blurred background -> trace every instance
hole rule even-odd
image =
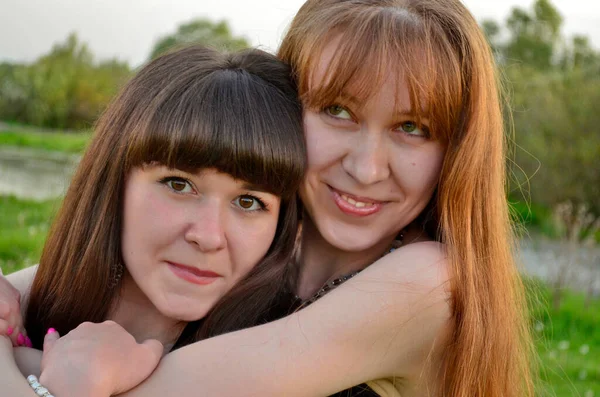
[[[531,306],[531,326],[535,336],[540,365],[539,396],[600,396],[600,2],[581,0],[490,1],[470,0],[464,2],[480,23],[497,57],[505,94],[505,115],[510,152],[510,185],[507,190],[519,236],[520,259],[527,282]],[[0,266],[6,274],[38,262],[47,231],[73,170],[90,137],[93,123],[111,98],[142,64],[178,44],[197,42],[232,50],[256,45],[274,53],[290,20],[304,1],[300,0],[207,1],[129,0],[26,0],[14,1],[0,0]]]

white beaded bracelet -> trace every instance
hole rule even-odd
[[[28,375],[27,380],[30,386],[35,392],[38,396],[43,397],[54,397],[49,391],[49,390],[42,386],[39,382],[37,377],[33,375]]]

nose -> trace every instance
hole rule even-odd
[[[196,208],[196,213],[190,215],[190,223],[185,233],[185,240],[194,245],[202,252],[214,252],[226,248],[227,242],[224,225],[225,219],[217,203],[206,203],[199,208]]]
[[[342,162],[342,166],[345,171],[358,182],[363,185],[369,185],[377,183],[387,179],[390,175],[390,171],[384,139],[382,134],[376,132],[374,133],[361,133],[358,141],[352,144]]]

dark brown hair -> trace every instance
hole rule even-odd
[[[448,255],[454,326],[450,342],[444,350],[444,367],[439,376],[441,388],[435,395],[458,397],[477,396],[527,396],[533,394],[529,355],[532,347],[522,284],[512,254],[513,243],[505,191],[505,140],[495,65],[490,48],[475,19],[459,0],[308,0],[296,15],[280,47],[279,57],[290,65],[298,84],[300,96],[307,108],[321,109],[336,103],[340,95],[350,90],[361,101],[378,92],[391,75],[403,80],[407,87],[416,121],[427,118],[432,137],[446,146],[446,153],[436,193],[431,202],[433,237],[445,244]],[[322,79],[315,81],[314,74],[325,47],[336,40],[337,48]]]
[[[26,327],[34,346],[41,347],[45,330],[52,326],[64,335],[84,321],[101,322],[117,302],[119,287],[109,289],[116,264],[122,264],[121,236],[125,179],[132,169],[152,162],[187,171],[211,168],[259,186],[281,198],[281,208],[275,237],[264,259],[218,303],[203,321],[189,323],[178,344],[253,325],[261,319],[284,284],[289,260],[293,251],[298,219],[297,189],[304,173],[306,158],[302,132],[302,113],[295,86],[290,79],[288,67],[272,55],[258,50],[249,50],[233,54],[223,54],[203,47],[193,46],[163,56],[146,65],[124,88],[97,122],[93,138],[79,165],[47,239],[32,287],[26,317]]]

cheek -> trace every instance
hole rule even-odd
[[[172,205],[158,194],[150,189],[143,190],[139,190],[127,192],[125,197],[122,239],[122,250],[124,255],[129,258],[135,254],[148,254],[152,252],[152,248],[160,245],[163,240],[166,242],[169,232],[177,222],[178,215]]]
[[[401,153],[394,156],[396,160],[391,164],[394,176],[399,185],[409,193],[431,193],[437,184],[441,170],[443,160],[444,152],[441,148],[436,145],[426,150],[414,150],[408,153]]]
[[[307,112],[304,118],[305,128],[305,139],[307,151],[308,163],[308,172],[319,170],[335,161],[343,151],[342,143],[345,141],[340,137],[338,132],[334,130],[323,122],[318,114]]]
[[[249,222],[242,222],[238,223],[231,228],[229,232],[229,245],[234,266],[238,271],[246,273],[260,261],[266,254],[274,238],[277,226],[277,216],[267,218]]]

